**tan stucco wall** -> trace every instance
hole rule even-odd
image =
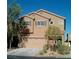
[[[34,32],[33,29],[33,20],[31,20],[31,27],[28,28],[32,30],[30,31],[34,33],[29,35],[31,36],[36,36],[34,37],[39,36],[39,37],[42,36],[44,37],[45,33],[46,29],[47,31],[48,25],[48,19],[46,19],[37,15],[33,14],[28,17],[35,18],[34,25]],[[37,20],[42,20],[40,21],[45,20],[46,22],[46,26],[42,27],[37,27],[35,23]],[[27,19],[27,17],[23,19],[28,20],[30,19]]]

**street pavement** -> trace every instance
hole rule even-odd
[[[66,58],[62,57],[58,57],[50,56],[51,57],[44,56],[40,56],[36,55],[39,53],[37,52],[43,49],[31,48],[18,48],[20,49],[11,50],[13,51],[8,51],[7,55],[7,59],[72,59],[68,57]]]
[[[62,58],[50,57],[40,57],[28,56],[12,56],[8,55],[7,58],[8,59],[72,59],[70,58]]]

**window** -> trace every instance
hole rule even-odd
[[[41,27],[45,26],[46,25],[46,21],[42,21],[38,20],[40,21],[36,21],[36,26]]]

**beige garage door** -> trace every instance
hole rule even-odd
[[[28,40],[25,44],[27,49],[28,48],[44,48],[42,47],[46,44],[46,40],[44,39],[28,39]]]

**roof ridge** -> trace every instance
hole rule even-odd
[[[57,16],[58,17],[66,19],[65,18],[64,16],[61,16],[57,14],[53,13],[43,9],[40,9],[35,12],[37,13],[41,11],[44,11],[46,13]]]
[[[34,14],[36,14],[44,18],[49,19],[51,18],[48,18],[39,14],[38,13],[38,12],[43,11],[46,13],[57,16],[58,17],[65,19],[65,17],[57,15],[58,14],[53,13],[43,9],[39,9],[39,10],[28,13],[25,15],[21,17],[27,17],[31,19],[34,19],[31,17],[29,17],[29,15]]]

